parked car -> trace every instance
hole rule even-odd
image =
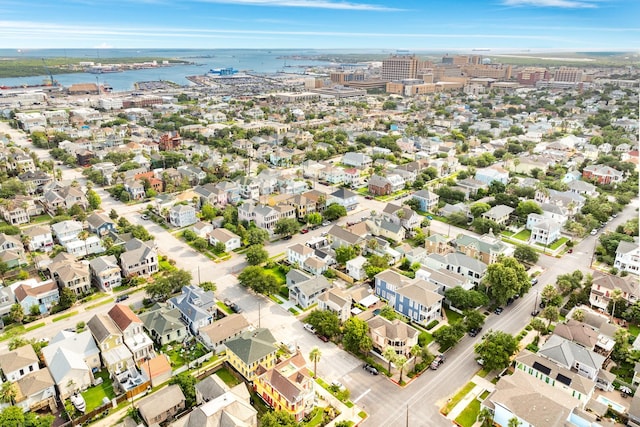
[[[341,382],[337,381],[333,381],[331,384],[331,387],[337,389],[337,390],[341,390],[345,388],[343,384]]]
[[[540,310],[536,309],[535,310],[531,312],[531,316],[535,317],[536,316],[540,313]]]
[[[378,375],[379,373],[377,369],[373,366],[369,364],[365,364],[364,366],[363,364],[363,369],[373,375]]]
[[[144,214],[140,217],[144,220],[148,220],[149,218],[150,217],[146,214]]]
[[[305,228],[300,231],[301,234],[305,234],[309,232],[309,229]]]
[[[129,296],[128,294],[122,294],[124,295],[120,295],[116,298],[115,302],[121,302],[126,300],[130,297]]]
[[[500,315],[503,311],[504,309],[501,307],[496,307],[496,310],[495,308],[494,312],[496,315]]]
[[[303,326],[306,330],[314,334],[316,333],[316,330],[311,324],[305,323]]]
[[[483,366],[484,364],[484,359],[480,358],[476,358],[476,361],[479,365]]]
[[[241,313],[242,311],[242,310],[237,304],[232,302],[233,303],[230,303],[228,307],[235,313]]]
[[[434,370],[438,369],[439,366],[444,363],[445,359],[445,356],[442,354],[440,354],[435,357],[430,366],[430,369]]]
[[[482,328],[477,328],[479,329],[473,328],[468,331],[468,335],[472,337],[476,337],[478,333],[479,333]]]
[[[331,222],[329,221],[323,221],[322,224],[322,226],[327,226],[331,225]]]
[[[373,196],[369,195],[365,196],[365,199],[370,200],[374,199],[373,198]]]
[[[570,254],[573,253],[573,249],[571,248],[569,249],[568,250],[567,252]]]
[[[286,240],[291,240],[292,238],[292,236],[290,235],[286,235],[288,236],[285,236],[281,239]]]
[[[532,286],[537,284],[538,283],[538,279],[536,278],[532,278],[530,282]]]
[[[596,235],[598,231],[598,229],[595,229],[595,228],[591,230],[590,234],[592,235]]]
[[[321,341],[325,342],[329,342],[329,338],[323,335],[318,335],[318,337]]]

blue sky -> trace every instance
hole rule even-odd
[[[486,48],[501,49],[632,50],[637,51],[640,46],[640,0],[297,0],[0,0],[0,48],[26,49],[31,48],[253,48],[401,49],[420,50]]]

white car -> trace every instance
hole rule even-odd
[[[597,229],[592,229],[590,233],[592,235],[596,235],[598,231]]]
[[[303,326],[306,330],[314,334],[316,333],[316,331],[314,327],[311,324],[305,323]]]

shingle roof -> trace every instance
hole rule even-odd
[[[131,323],[142,323],[138,317],[128,306],[121,304],[117,304],[110,310],[109,310],[108,314],[121,331],[125,331]]]
[[[403,322],[398,319],[392,321],[380,316],[376,316],[367,321],[367,322],[371,330],[376,330],[381,335],[390,340],[412,338],[418,335],[419,332],[414,328]]]
[[[276,340],[268,329],[261,328],[254,331],[248,331],[241,334],[241,335],[226,342],[226,347],[245,363],[246,365],[250,365],[261,360],[278,349],[274,346]]]
[[[16,370],[37,362],[40,360],[30,344],[15,349],[7,353],[0,355],[0,367],[5,374],[5,375]]]
[[[54,386],[55,383],[48,369],[44,368],[30,373],[16,382],[20,391],[16,397],[16,403],[21,401],[19,394],[25,398],[39,393],[50,387]]]
[[[91,332],[93,336],[98,343],[101,343],[110,336],[122,336],[122,332],[118,328],[114,321],[109,315],[105,314],[96,314],[87,322],[87,326]]]
[[[145,420],[152,420],[162,414],[169,409],[179,405],[180,403],[185,401],[185,397],[181,389],[178,385],[174,384],[166,387],[140,400],[137,406],[140,413]]]
[[[601,355],[589,350],[558,335],[552,335],[538,352],[542,356],[552,360],[562,366],[569,368],[573,367],[575,362],[579,363],[583,366],[587,366],[597,370],[601,368],[606,358]]]

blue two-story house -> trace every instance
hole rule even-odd
[[[425,325],[433,320],[442,318],[442,301],[444,297],[437,293],[437,285],[420,279],[411,279],[392,270],[386,270],[375,276],[375,291],[376,295],[388,301],[388,304],[393,307],[395,311],[417,323]]]
[[[206,291],[199,287],[194,285],[191,285],[182,287],[182,293],[175,297],[171,298],[168,302],[171,309],[175,308],[179,310],[182,320],[188,325],[190,330],[193,335],[198,335],[199,329],[212,323],[216,312],[216,305],[214,295],[212,291]]]
[[[90,231],[94,233],[100,237],[105,236],[111,232],[116,230],[116,226],[114,221],[113,221],[107,216],[101,213],[93,213],[87,217],[87,223]]]
[[[33,306],[38,307],[40,314],[46,314],[59,300],[59,291],[57,283],[51,280],[32,286],[25,283],[18,286],[14,291],[16,300],[22,307],[25,313],[30,313]]]

